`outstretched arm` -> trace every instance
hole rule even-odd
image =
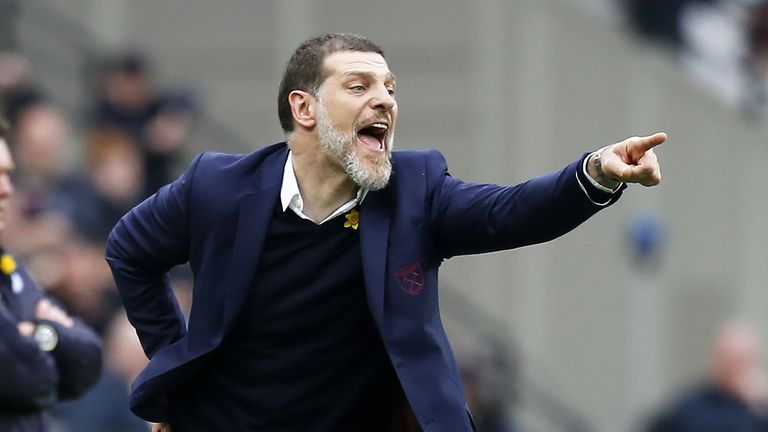
[[[555,173],[535,178],[514,186],[468,183],[450,176],[443,158],[437,153],[433,154],[429,166],[429,180],[435,183],[431,210],[434,233],[440,257],[445,258],[457,255],[482,253],[546,242],[568,232],[602,209],[616,201],[621,194],[622,183],[638,183],[648,186],[657,184],[661,177],[658,162],[652,148],[666,139],[666,134],[660,133],[648,137],[630,138],[586,156]]]

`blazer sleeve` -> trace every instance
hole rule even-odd
[[[472,183],[453,178],[448,172],[445,160],[439,152],[433,151],[429,154],[427,164],[428,188],[434,191],[431,197],[430,219],[435,231],[435,241],[442,259],[458,255],[483,253],[514,248],[549,241],[570,231],[600,210],[607,207],[619,198],[621,190],[611,194],[600,192],[590,184],[585,186],[586,180],[576,177],[584,174],[579,172],[586,154],[560,171],[511,186]],[[600,199],[602,204],[595,204],[594,198]],[[588,197],[585,188],[591,188]]]
[[[37,324],[44,323],[52,326],[58,334],[59,340],[57,346],[51,353],[55,361],[59,376],[58,393],[59,400],[73,399],[79,397],[97,383],[102,370],[102,355],[100,338],[79,319],[75,319],[74,325],[70,328],[64,326],[56,322],[44,320],[39,320]]]
[[[186,333],[185,321],[169,283],[167,272],[173,267],[188,261],[190,248],[189,221],[189,195],[194,174],[202,158],[202,153],[192,163],[188,170],[172,183],[161,188],[158,192],[130,211],[115,225],[108,238],[106,248],[106,259],[111,269],[130,322],[135,327],[146,355],[150,358],[161,348],[178,340]]]
[[[17,321],[6,308],[0,305],[0,405],[4,409],[15,410],[37,410],[49,407],[57,401],[59,376],[55,360],[49,353],[41,351],[36,343],[29,337],[22,336],[17,329]]]

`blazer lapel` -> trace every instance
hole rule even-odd
[[[383,318],[384,314],[384,293],[386,281],[386,266],[388,251],[389,226],[390,220],[386,189],[385,191],[370,192],[361,206],[360,231],[361,252],[365,285],[370,311],[381,332],[384,328]]]
[[[266,236],[271,222],[272,214],[278,199],[282,180],[282,175],[288,153],[286,149],[272,155],[263,162],[264,166],[254,176],[254,191],[242,197],[240,203],[232,258],[229,270],[229,281],[225,295],[224,306],[224,328],[228,328],[229,325],[236,316],[249,288],[257,275],[257,269]]]

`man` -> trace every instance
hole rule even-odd
[[[762,349],[761,336],[754,326],[745,321],[735,320],[724,323],[718,331],[713,345],[709,375],[703,383],[688,391],[654,417],[646,428],[646,432],[763,432],[768,430],[768,393],[762,363]]]
[[[0,430],[7,432],[40,432],[47,429],[44,411],[58,401],[78,397],[91,387],[99,379],[101,368],[101,351],[99,338],[79,320],[70,316],[46,296],[15,257],[7,251],[0,250]],[[0,121],[0,234],[5,229],[9,203],[14,190],[10,176],[14,166],[7,144],[8,128]]]
[[[330,34],[308,40],[297,49],[288,64],[279,89],[278,112],[288,140],[244,156],[201,154],[180,178],[128,213],[113,230],[107,243],[107,257],[131,320],[151,361],[133,385],[131,409],[141,417],[156,422],[155,431],[388,431],[392,430],[463,431],[472,429],[456,365],[438,315],[437,270],[443,259],[458,255],[493,251],[546,241],[565,233],[617,199],[625,181],[653,185],[661,179],[653,148],[667,137],[663,134],[629,139],[578,160],[560,172],[513,187],[464,183],[449,176],[443,157],[436,151],[391,152],[397,117],[396,84],[380,48],[361,36]],[[189,261],[195,276],[193,304],[187,328],[164,277],[169,267]]]

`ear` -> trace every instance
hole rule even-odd
[[[309,129],[315,127],[315,105],[317,101],[314,96],[307,92],[299,90],[293,90],[288,96],[292,114],[294,121],[303,127]]]

